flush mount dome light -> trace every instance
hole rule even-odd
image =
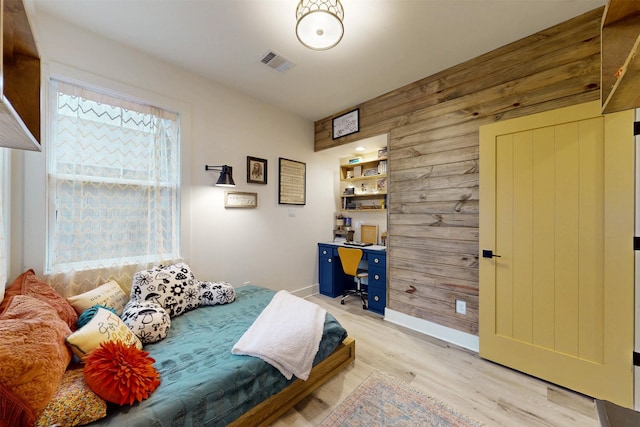
[[[339,0],[300,0],[297,7],[296,12],[297,23],[296,28],[296,33],[297,37],[302,44],[307,47],[316,50],[327,50],[337,45],[343,37],[344,29],[342,20],[344,16],[343,8]]]

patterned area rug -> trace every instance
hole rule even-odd
[[[401,426],[478,427],[482,424],[450,408],[445,404],[421,393],[396,378],[378,372],[374,372],[360,385],[322,422],[321,427],[389,426]]]

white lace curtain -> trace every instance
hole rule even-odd
[[[51,144],[48,154],[49,217],[46,272],[53,285],[64,294],[77,293],[115,278],[126,291],[130,288],[132,274],[151,265],[179,260],[180,162],[178,114],[158,108],[126,100],[67,83],[53,80],[51,84]]]

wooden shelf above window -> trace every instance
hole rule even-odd
[[[2,49],[2,56],[0,60],[0,146],[38,151],[41,149],[40,138],[41,105],[40,94],[40,75],[41,71],[40,60],[36,44],[22,0],[0,0],[1,8],[0,21]]]
[[[640,107],[640,56],[637,55],[640,43],[640,2],[625,0],[610,0],[607,4],[603,14],[601,30],[601,99],[602,113],[610,113]]]

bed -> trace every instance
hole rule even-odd
[[[131,427],[217,425],[246,426],[268,425],[306,396],[353,361],[355,357],[355,342],[331,314],[327,313],[322,340],[314,361],[314,367],[307,381],[297,379],[287,380],[276,368],[255,357],[233,355],[230,350],[275,295],[275,291],[255,286],[236,287],[236,301],[230,304],[202,307],[172,319],[171,328],[166,339],[144,347],[156,361],[155,365],[160,373],[161,384],[150,398],[132,406],[111,406],[107,417],[91,424],[91,426],[127,426]]]

